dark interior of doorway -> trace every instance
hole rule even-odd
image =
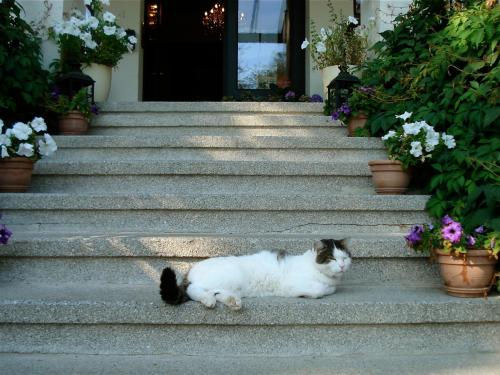
[[[145,0],[145,28],[143,34],[144,59],[143,66],[143,101],[218,101],[222,99],[223,91],[223,41],[218,33],[209,33],[202,25],[203,13],[215,5],[215,0],[158,0],[154,1]],[[158,4],[158,14],[155,19],[156,25],[148,25],[148,6],[153,3]]]

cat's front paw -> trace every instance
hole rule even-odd
[[[200,298],[200,301],[204,306],[211,309],[215,307],[216,303],[216,300],[214,296],[208,296]]]
[[[232,296],[226,300],[226,304],[231,310],[235,311],[239,311],[242,307],[242,303],[241,298]]]

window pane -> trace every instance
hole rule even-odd
[[[238,7],[238,89],[268,89],[272,83],[282,87],[290,86],[288,63],[288,17],[286,0],[239,0]]]

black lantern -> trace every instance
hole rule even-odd
[[[83,88],[87,87],[91,87],[89,98],[91,99],[91,103],[94,104],[94,87],[95,81],[89,76],[85,74],[80,71],[73,71],[66,73],[59,76],[56,81],[56,84],[61,93],[71,98],[79,91]]]
[[[361,81],[356,77],[348,73],[346,66],[339,66],[340,72],[327,86],[328,90],[328,102],[331,108],[334,110],[340,107],[342,104],[347,102],[352,90],[353,86]]]

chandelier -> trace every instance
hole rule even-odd
[[[217,35],[220,40],[222,40],[222,36],[224,27],[224,19],[225,11],[224,7],[219,4],[220,3],[216,3],[209,11],[205,11],[202,19],[202,23],[207,33]]]

